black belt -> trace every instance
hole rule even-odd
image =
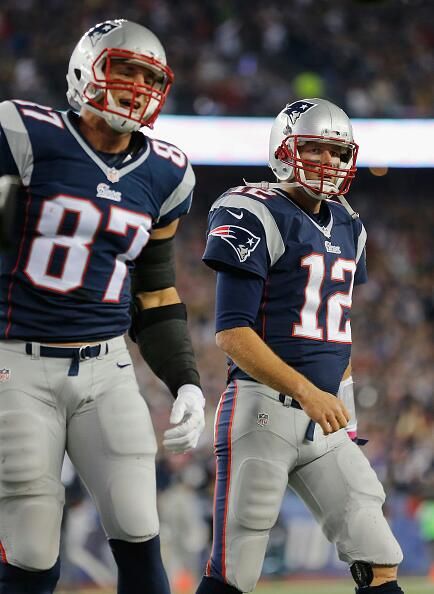
[[[39,356],[58,358],[63,358],[72,359],[71,364],[68,372],[68,376],[77,376],[79,372],[79,365],[80,361],[97,357],[102,354],[103,346],[104,345],[99,344],[95,345],[90,345],[79,347],[54,347],[41,345],[39,348]],[[26,343],[26,352],[29,356],[33,354],[33,350],[32,343]],[[108,345],[106,343],[104,355],[108,353]]]
[[[280,393],[279,396],[279,400],[283,405],[302,410],[301,406],[297,400],[291,397],[291,400],[289,404],[287,400],[290,397],[284,394]],[[305,437],[308,441],[314,441],[314,437],[315,423],[313,420],[310,420],[306,430]]]

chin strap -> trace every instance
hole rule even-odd
[[[343,195],[337,195],[337,198],[348,212],[352,219],[357,219],[361,215],[352,209],[352,208],[348,202],[344,197]]]
[[[305,189],[300,183],[296,182],[269,182],[265,181],[257,182],[248,182],[243,177],[243,181],[246,186],[251,187],[257,188],[265,191],[271,189],[284,189],[282,186],[286,188],[299,188],[305,190]],[[337,194],[333,194],[341,203],[353,220],[359,218],[359,213],[353,210],[348,202],[343,195]],[[317,197],[312,194],[309,193],[312,197],[317,198]],[[319,197],[318,200],[324,199]]]

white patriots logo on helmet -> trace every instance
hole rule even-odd
[[[262,238],[256,236],[250,231],[242,227],[234,225],[221,225],[211,230],[208,235],[212,236],[219,237],[228,243],[235,250],[240,262],[244,262],[251,254],[255,250],[261,239]]]
[[[120,24],[112,21],[107,21],[97,25],[91,29],[88,33],[90,39],[93,46],[104,36],[108,34],[113,30],[121,26]]]
[[[290,120],[293,126],[297,120],[305,113],[317,104],[307,101],[297,101],[287,105],[283,112],[288,116]]]

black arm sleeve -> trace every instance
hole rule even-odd
[[[193,384],[200,387],[200,379],[195,360],[192,344],[187,325],[187,314],[185,304],[179,303],[170,305],[147,309],[133,313],[133,331],[142,356],[156,375],[167,385],[174,397],[176,397],[178,388],[185,384]]]
[[[175,285],[175,269],[174,246],[174,237],[158,240],[150,240],[134,263],[134,267],[131,273],[132,289],[133,296],[142,291],[149,292],[165,289]]]

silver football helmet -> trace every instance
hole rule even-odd
[[[345,112],[334,104],[326,100],[317,98],[299,100],[287,105],[277,116],[272,127],[269,146],[269,164],[279,182],[287,182],[290,187],[301,187],[309,195],[319,200],[335,196],[342,202],[348,204],[343,197],[348,191],[356,172],[356,164],[358,145],[354,142],[351,122]],[[300,159],[299,148],[307,142],[327,143],[339,148],[340,162],[339,166],[323,165],[317,162]],[[316,179],[307,179],[306,173],[316,174],[308,176]]]
[[[103,117],[112,128],[119,132],[132,132],[145,125],[152,127],[165,101],[173,80],[173,71],[167,66],[165,51],[157,37],[144,26],[122,19],[116,19],[97,24],[83,35],[71,55],[67,77],[68,86],[67,97],[71,106],[79,111],[84,104],[88,109]],[[143,84],[117,79],[110,74],[113,62],[120,60],[141,66],[152,73],[152,82]],[[112,91],[126,91],[124,105],[117,103],[113,96]]]

